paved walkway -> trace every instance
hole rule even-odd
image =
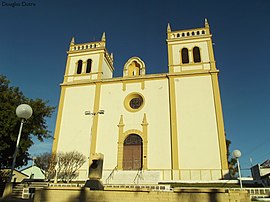
[[[4,198],[6,199],[0,198],[0,202],[32,202],[35,200],[31,199],[24,199],[10,198]]]

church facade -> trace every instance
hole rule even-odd
[[[141,181],[155,183],[159,181],[178,180],[216,180],[223,179],[228,172],[226,144],[222,111],[218,80],[218,71],[215,63],[212,39],[208,22],[205,20],[205,27],[176,31],[172,31],[169,24],[167,30],[168,63],[168,72],[160,74],[146,74],[146,65],[139,57],[131,57],[123,67],[123,77],[113,78],[113,56],[109,54],[106,48],[106,38],[104,33],[100,41],[76,45],[73,37],[68,52],[64,81],[61,85],[61,91],[52,152],[77,151],[83,153],[88,159],[79,171],[78,179],[87,180],[89,173],[89,167],[93,159],[100,153],[104,155],[103,172],[103,181],[116,180],[115,183],[132,183],[140,173]]]

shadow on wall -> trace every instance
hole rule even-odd
[[[90,190],[89,188],[81,188],[79,195],[75,196],[70,196],[70,198],[66,201],[62,201],[65,202],[93,202],[108,201],[108,202],[111,200],[107,200],[105,196],[104,191],[91,191],[92,193],[91,195]]]
[[[101,202],[99,201],[108,202],[128,201],[133,202],[155,201],[162,202],[177,202],[181,201],[190,202],[225,202],[230,201],[234,202],[238,201],[245,202],[250,202],[250,199],[248,193],[244,191],[230,191],[223,189],[194,189],[190,188],[185,189],[181,188],[174,190],[174,192],[164,192],[144,191],[140,190],[136,191],[119,190],[107,191],[103,191],[91,190],[91,192],[89,188],[52,188],[48,187],[42,191],[38,190],[35,197],[34,202],[91,202]]]
[[[105,196],[104,191],[92,191],[91,192],[89,188],[65,188],[61,187],[63,188],[46,188],[42,190],[37,190],[35,195],[34,202],[83,202],[87,202],[92,201],[90,202],[106,201],[110,201],[105,199]]]

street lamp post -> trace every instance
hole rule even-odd
[[[104,114],[105,112],[104,110],[100,110],[96,112],[86,111],[85,110],[85,115],[91,115],[92,117],[92,123],[90,133],[90,146],[92,143],[92,134],[93,136],[92,131],[93,133],[92,129],[93,131],[94,118],[95,116],[100,114]],[[92,154],[91,153],[91,148],[89,154],[88,160],[89,158],[89,162],[90,162],[94,159],[91,158]],[[89,177],[89,172],[91,164],[92,163],[88,163],[90,164],[88,169],[86,171],[86,176]]]
[[[241,190],[243,188],[242,183],[241,175],[240,164],[239,159],[241,156],[241,152],[238,150],[234,150],[232,153],[232,155],[235,159],[236,157],[238,169],[239,178],[240,186]]]
[[[18,135],[17,140],[15,151],[13,156],[13,160],[11,170],[9,181],[10,182],[12,182],[12,178],[15,167],[16,159],[17,154],[22,131],[23,125],[26,119],[29,119],[32,115],[33,111],[31,107],[29,105],[25,104],[20,104],[16,109],[16,114],[20,119],[21,117],[21,122],[19,131]]]

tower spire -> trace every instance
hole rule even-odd
[[[103,32],[101,40],[103,41],[107,41],[106,40],[105,32]]]
[[[168,22],[167,28],[167,32],[171,32],[170,22],[169,24]]]
[[[205,27],[209,27],[209,24],[207,18],[205,18]]]
[[[70,46],[75,44],[75,40],[74,36],[73,36],[70,42]]]
[[[113,62],[114,57],[112,52],[110,55],[110,56]]]

